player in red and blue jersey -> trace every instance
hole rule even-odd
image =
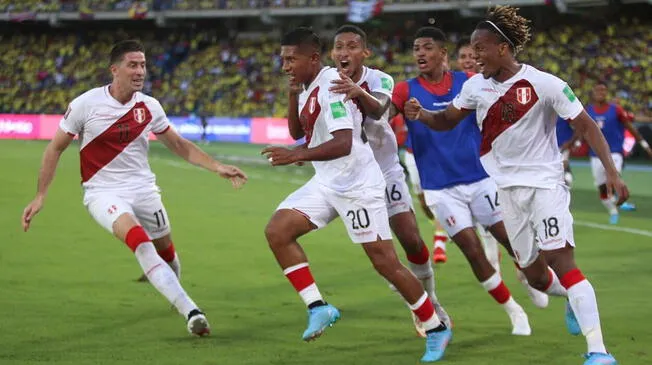
[[[623,148],[625,132],[626,128],[636,139],[636,140],[652,159],[652,150],[647,142],[632,124],[633,114],[625,111],[620,105],[608,102],[608,89],[606,83],[600,82],[593,87],[592,96],[592,102],[586,109],[587,113],[593,118],[600,128],[608,144],[611,154],[613,160],[618,172],[622,172],[623,162]],[[590,150],[591,166],[595,184],[598,188],[601,201],[609,213],[611,224],[617,224],[619,219],[618,208],[615,201],[615,197],[609,197],[607,193],[606,180],[606,174],[603,166],[593,150]],[[635,210],[633,205],[624,203],[620,208],[624,210]]]

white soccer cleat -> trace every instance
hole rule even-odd
[[[536,289],[529,285],[528,281],[523,272],[517,269],[517,278],[525,288],[527,291],[528,295],[532,302],[535,306],[542,309],[547,307],[549,303],[549,298],[547,294]]]
[[[507,313],[509,317],[513,327],[512,331],[512,335],[523,336],[527,336],[531,335],[531,329],[528,318],[527,314],[521,309],[517,310],[508,311]]]
[[[193,309],[188,315],[187,328],[189,333],[193,335],[200,336],[205,336],[210,334],[210,326],[203,312],[197,309]]]

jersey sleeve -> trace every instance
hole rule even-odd
[[[165,132],[170,128],[170,124],[166,114],[160,103],[156,99],[152,98],[150,99],[152,108],[151,112],[152,114],[152,129],[151,129],[154,134],[161,134]]]
[[[389,96],[391,99],[393,95],[392,93],[394,89],[394,81],[391,76],[379,71],[376,71],[376,76],[371,79],[369,84],[369,88],[372,93],[377,92]]]
[[[582,104],[576,96],[570,86],[565,82],[558,78],[551,75],[551,78],[542,83],[544,95],[543,96],[544,100],[550,105],[561,118],[568,120],[575,119],[584,109]]]
[[[60,129],[69,134],[73,136],[78,135],[83,128],[84,123],[86,119],[86,108],[83,102],[79,98],[75,98],[69,105],[66,112],[61,120],[59,124]]]
[[[344,102],[345,94],[337,94],[327,91],[322,94],[320,105],[322,106],[323,117],[329,133],[339,130],[346,129],[354,129],[354,124],[351,109],[356,107],[351,100]]]
[[[477,100],[473,94],[474,82],[470,79],[464,83],[460,92],[457,96],[453,99],[452,104],[456,109],[461,110],[473,110],[477,109]]]
[[[409,86],[406,81],[402,81],[397,84],[394,88],[392,94],[392,102],[399,111],[403,113],[405,103],[408,101],[409,95]]]

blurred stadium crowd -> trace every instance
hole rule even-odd
[[[58,30],[50,32],[12,32],[0,34],[0,113],[62,113],[73,98],[86,90],[109,82],[108,53],[112,44],[119,39],[138,38],[148,47],[148,79],[145,91],[157,97],[170,115],[186,115],[190,113],[221,116],[283,117],[286,113],[286,81],[283,77],[277,36],[271,36],[248,39],[229,39],[225,33],[214,30],[181,31],[167,29],[148,28],[139,31],[97,30]],[[607,81],[611,87],[611,95],[628,110],[637,114],[650,116],[652,81],[652,61],[648,50],[652,44],[652,35],[649,25],[634,18],[627,17],[606,27],[596,28],[578,24],[535,30],[533,39],[519,59],[569,81],[581,98],[588,103],[590,89],[596,80]],[[415,76],[416,70],[411,54],[410,34],[402,35],[379,27],[370,32],[370,45],[374,55],[369,62],[394,76],[397,81]],[[263,3],[287,6],[338,2],[329,0],[264,1]],[[172,1],[172,5],[186,3],[190,6],[221,3],[234,7],[250,1]],[[132,1],[90,1],[114,9]],[[451,62],[454,57],[455,42],[463,33],[449,33]],[[61,5],[64,1],[23,1],[23,5],[40,3]],[[6,7],[6,0],[0,0],[0,8]]]

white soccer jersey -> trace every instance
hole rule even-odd
[[[403,170],[399,163],[398,148],[396,137],[388,121],[389,111],[388,109],[381,118],[376,120],[367,116],[364,117],[363,127],[375,157],[384,175],[387,176],[395,170]],[[357,84],[369,93],[381,93],[388,96],[391,101],[394,83],[392,77],[381,71],[363,67],[363,74]]]
[[[557,116],[567,119],[574,119],[582,112],[583,106],[566,83],[557,77],[524,64],[514,76],[502,83],[489,79],[484,79],[481,74],[476,75],[465,82],[460,93],[453,101],[453,105],[458,109],[476,110],[478,123],[482,131],[482,139],[480,153],[482,164],[489,175],[493,177],[500,188],[515,186],[524,186],[540,188],[553,188],[558,184],[563,183],[563,168],[561,156],[556,141],[556,124]]]
[[[324,67],[310,85],[299,95],[299,118],[305,133],[308,147],[312,148],[322,144],[332,139],[332,132],[344,129],[352,129],[353,138],[351,151],[349,155],[328,161],[313,161],[317,181],[321,184],[339,192],[349,192],[364,186],[384,186],[384,179],[368,143],[363,139],[362,124],[362,114],[356,105],[351,101],[344,102],[345,95],[329,92],[332,80],[339,79],[339,75],[336,69],[331,67]]]
[[[159,134],[166,131],[170,125],[163,109],[157,100],[137,91],[129,102],[123,105],[110,95],[108,86],[91,89],[71,102],[65,115],[59,124],[62,130],[72,135],[80,135],[80,158],[82,185],[86,191],[93,190],[117,190],[132,191],[157,189],[154,175],[150,168],[147,157],[149,144],[148,136],[151,131]]]

